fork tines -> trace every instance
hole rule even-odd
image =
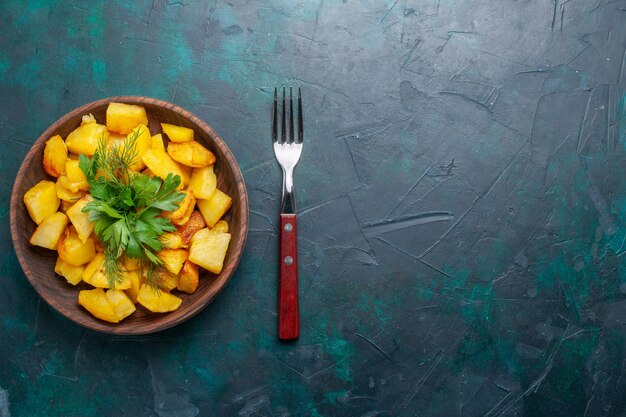
[[[289,88],[289,129],[287,129],[286,116],[287,111],[286,102],[286,90],[283,86],[282,96],[281,127],[281,135],[279,141],[277,124],[278,120],[278,89],[275,87],[273,108],[272,127],[272,136],[273,142],[281,144],[298,143],[302,143],[303,139],[303,127],[302,104],[300,87],[298,90],[298,134],[296,139],[294,129],[293,91],[292,87]]]

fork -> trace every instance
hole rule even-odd
[[[283,340],[292,340],[298,338],[299,334],[298,279],[297,244],[296,209],[293,182],[293,171],[301,155],[303,138],[303,128],[302,105],[300,88],[298,88],[298,128],[297,140],[294,135],[293,93],[292,88],[289,89],[289,136],[287,136],[286,115],[287,110],[286,103],[285,89],[283,86],[282,99],[282,122],[280,139],[278,135],[278,91],[275,87],[273,108],[272,127],[273,150],[276,158],[282,169],[283,174],[281,212],[280,217],[280,266],[279,289],[279,338]]]

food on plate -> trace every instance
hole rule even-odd
[[[215,154],[194,140],[194,129],[161,122],[162,132],[150,132],[147,112],[142,106],[111,102],[107,108],[105,124],[101,124],[91,115],[84,115],[80,125],[63,139],[60,135],[53,136],[44,144],[43,169],[54,179],[40,181],[24,194],[23,200],[30,216],[37,226],[30,239],[32,245],[57,251],[58,256],[54,270],[71,285],[78,287],[78,303],[96,318],[116,324],[135,313],[137,303],[153,313],[174,312],[184,301],[173,292],[193,294],[202,280],[199,268],[218,274],[222,269],[230,241],[228,222],[222,219],[232,204],[231,198],[217,188],[217,177],[214,171]]]

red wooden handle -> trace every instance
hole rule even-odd
[[[280,214],[280,271],[279,294],[279,338],[283,340],[289,340],[298,338],[299,334],[298,280],[297,243],[296,214]]]

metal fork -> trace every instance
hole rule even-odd
[[[298,279],[297,242],[296,213],[295,197],[293,186],[293,171],[301,155],[303,138],[303,128],[302,105],[300,88],[298,88],[298,120],[297,139],[294,135],[293,92],[290,86],[289,93],[289,135],[287,135],[286,113],[287,113],[285,89],[283,87],[282,102],[282,123],[280,139],[278,135],[278,90],[275,88],[272,123],[272,134],[274,154],[283,171],[282,196],[280,219],[280,270],[279,293],[279,338],[283,340],[296,339],[299,335]]]

